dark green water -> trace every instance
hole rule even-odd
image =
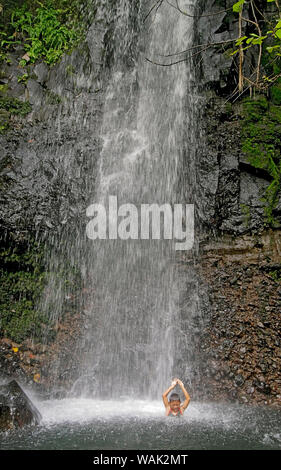
[[[10,450],[16,449],[41,450],[67,450],[71,449],[88,450],[104,450],[109,449],[120,450],[133,449],[142,450],[146,449],[157,450],[210,450],[214,449],[221,450],[231,449],[236,450],[281,449],[281,411],[274,410],[263,407],[252,407],[233,405],[220,405],[208,403],[195,403],[191,404],[182,418],[165,418],[162,403],[137,400],[111,401],[95,401],[91,399],[67,399],[36,403],[43,416],[42,424],[36,428],[29,427],[0,434],[0,448]]]

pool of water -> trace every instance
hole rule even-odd
[[[41,413],[43,418],[39,427],[32,427],[0,433],[0,448],[4,450],[22,449],[35,450],[107,450],[125,450],[129,449],[146,450],[184,450],[215,449],[219,450],[230,449],[236,450],[277,449],[281,449],[281,411],[260,407],[250,407],[238,405],[203,403],[191,403],[182,418],[165,417],[163,405],[159,402],[127,399],[115,401],[105,401],[82,398],[44,401],[34,401]]]

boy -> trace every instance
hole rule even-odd
[[[187,407],[190,401],[190,397],[183,384],[181,380],[175,378],[172,382],[171,386],[164,392],[162,396],[164,404],[166,411],[166,416],[181,416]],[[169,402],[168,399],[168,394],[175,388],[177,384],[180,386],[185,396],[185,400],[181,406],[181,404],[179,395],[176,393],[172,393],[169,398]]]

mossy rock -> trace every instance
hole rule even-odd
[[[273,214],[274,209],[278,202],[281,186],[281,106],[277,105],[277,99],[274,104],[263,95],[258,95],[255,99],[247,98],[242,101],[242,115],[243,119],[241,120],[242,150],[251,165],[255,167],[266,171],[271,181],[265,192],[262,200],[265,204],[265,219],[271,226],[275,225]]]
[[[75,302],[76,294],[81,291],[82,281],[79,269],[73,266],[66,260],[61,269],[54,271],[46,271],[45,254],[50,249],[44,242],[38,243],[32,238],[19,238],[17,234],[12,233],[0,241],[0,335],[5,336],[19,343],[31,337],[39,341],[52,342],[56,334],[53,319],[53,312],[57,307],[56,303],[48,303],[48,307],[41,309],[40,299],[45,287],[51,283],[53,289],[63,289],[65,299],[70,292],[73,296],[73,301],[64,304],[64,307],[60,313],[62,319],[66,312],[76,312],[77,307]]]
[[[2,132],[8,129],[9,125],[10,113],[4,109],[0,109],[0,133],[2,130]]]
[[[37,243],[31,240],[16,242],[11,237],[8,241],[2,242],[0,249],[0,309],[1,313],[0,322],[0,332],[6,336],[17,342],[21,342],[26,338],[32,336],[40,339],[42,327],[47,321],[44,315],[36,309],[36,301],[43,289],[44,285],[45,275],[43,265],[43,248]]]
[[[254,98],[256,99],[246,98],[242,101],[242,110],[243,108],[242,114],[243,118],[247,121],[259,121],[264,114],[268,110],[269,106],[269,105],[268,101],[264,95],[258,95],[258,96]]]
[[[270,93],[270,97],[273,104],[281,106],[281,84],[280,84],[272,87],[271,86]]]
[[[277,123],[281,128],[281,106],[276,106],[278,105],[271,104],[269,108],[269,118],[271,121]],[[281,93],[281,90],[280,91]]]
[[[31,104],[27,101],[24,102],[19,100],[19,99],[8,96],[0,97],[0,109],[3,109],[7,111],[13,115],[19,115],[24,117],[25,116],[29,113],[30,113],[32,109]]]
[[[50,90],[46,90],[46,104],[53,105],[57,105],[61,103],[62,101],[62,100],[61,96],[55,93]]]
[[[0,96],[5,96],[7,94],[8,88],[8,84],[0,84]]]
[[[262,95],[253,100],[249,98],[243,100],[242,105],[243,109],[242,113],[243,119],[241,123],[242,127],[242,150],[248,158],[251,164],[258,168],[267,169],[270,171],[272,157],[276,162],[280,160],[280,154],[281,148],[280,144],[281,138],[281,107],[272,104]]]

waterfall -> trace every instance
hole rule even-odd
[[[174,62],[176,57],[164,57],[189,48],[193,40],[193,19],[182,14],[166,2],[161,2],[151,10],[152,2],[119,0],[115,11],[111,73],[106,90],[101,131],[101,150],[93,186],[83,189],[89,191],[86,197],[89,203],[107,206],[111,195],[117,197],[118,204],[132,204],[139,209],[141,204],[190,204],[194,202],[193,191],[195,183],[194,163],[195,131],[193,86],[194,80],[191,62],[187,61],[170,66],[154,64]],[[79,376],[72,388],[71,394],[115,398],[128,396],[139,397],[160,397],[175,373],[181,373],[182,377],[190,373],[191,338],[188,325],[196,312],[198,300],[195,285],[191,283],[188,302],[185,306],[187,318],[182,322],[181,305],[182,280],[177,264],[177,254],[173,240],[110,239],[90,240],[84,233],[80,232],[81,241],[73,240],[73,247],[79,247],[77,257],[82,268],[84,288],[88,293],[84,306],[85,332],[77,347],[80,367]],[[181,8],[192,16],[196,0],[181,2]],[[99,15],[110,14],[107,2],[101,2]],[[186,179],[181,176],[188,173]]]

